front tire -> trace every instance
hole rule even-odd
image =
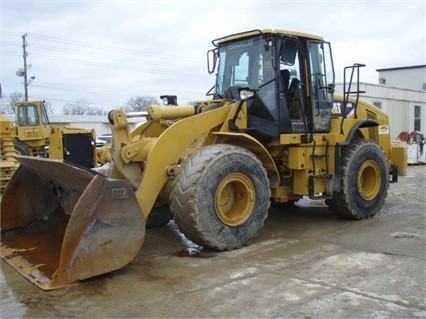
[[[27,149],[22,143],[18,142],[13,142],[14,147],[16,155],[23,155],[28,156],[30,155]]]
[[[184,161],[174,183],[170,201],[174,219],[182,233],[194,243],[217,250],[229,250],[241,247],[254,237],[262,227],[266,218],[270,203],[269,183],[266,172],[258,158],[252,153],[240,147],[229,145],[218,144],[202,148]]]
[[[161,227],[167,224],[173,217],[168,204],[167,202],[163,201],[157,199],[157,200],[148,216],[146,224],[147,229],[148,228],[154,228]]]
[[[386,156],[380,147],[375,143],[371,141],[361,139],[353,141],[343,152],[343,162],[341,176],[341,192],[334,192],[333,199],[326,202],[329,205],[330,209],[340,216],[347,218],[359,220],[374,216],[381,208],[386,198],[389,185],[387,163]]]

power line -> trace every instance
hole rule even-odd
[[[66,43],[77,43],[80,45],[85,45],[83,49],[60,47],[49,44],[30,42],[31,47],[37,50],[32,50],[31,58],[39,58],[89,66],[130,71],[141,71],[149,73],[172,75],[191,75],[198,74],[201,69],[201,62],[195,63],[198,60],[190,60],[191,63],[184,64],[184,70],[174,71],[177,66],[182,65],[181,59],[167,59],[168,55],[163,55],[148,53],[144,51],[128,50],[120,48],[115,51],[131,53],[130,57],[123,55],[100,54],[97,52],[87,51],[87,43],[82,42],[70,41],[54,37],[42,36],[36,36],[34,37],[47,38]],[[62,56],[52,55],[51,52],[66,52],[68,55]],[[93,57],[97,60],[86,60],[80,56]],[[110,48],[111,46],[90,45],[93,47],[106,47]],[[78,53],[77,55],[69,56],[70,51],[72,53]],[[114,61],[107,61],[108,57]],[[42,52],[38,48],[42,51],[48,51],[48,53]],[[141,57],[142,53],[147,55]],[[35,35],[31,34],[32,38]]]
[[[147,63],[148,67],[144,66],[130,65],[115,63],[104,62],[86,61],[77,59],[67,58],[63,58],[51,55],[37,54],[30,55],[34,58],[38,58],[45,59],[50,61],[53,60],[66,63],[77,64],[102,68],[107,67],[108,69],[125,70],[130,71],[150,73],[170,75],[192,75],[199,74],[199,72],[185,69],[184,70],[174,71],[169,69],[155,68],[153,64],[148,64]]]
[[[98,59],[102,58],[103,59],[109,58],[123,62],[131,63],[139,61],[141,63],[147,63],[151,64],[168,66],[169,65],[174,65],[174,62],[170,62],[166,60],[161,56],[148,55],[146,56],[130,56],[130,57],[123,55],[123,56],[107,54],[99,54],[99,52],[92,52],[83,50],[79,50],[73,49],[72,52],[77,53],[82,56],[90,57],[94,57]],[[67,48],[63,48],[50,45],[38,44],[32,44],[32,47],[49,50],[49,53],[53,51],[58,52],[66,52],[68,55],[71,51]],[[195,69],[199,69],[201,62],[195,64],[193,59],[190,63],[184,65],[188,68]]]
[[[33,87],[40,88],[45,88],[53,90],[65,91],[76,92],[86,93],[93,94],[106,95],[117,96],[128,97],[128,95],[115,93],[96,92],[92,91],[84,91],[76,89],[73,89],[69,87],[64,88],[54,87],[46,85],[44,85],[34,84]],[[105,88],[101,88],[104,90],[105,90]]]
[[[59,43],[72,45],[72,48],[76,46],[85,48],[112,50],[118,52],[135,55],[148,56],[158,57],[171,58],[182,60],[183,59],[188,59],[189,61],[193,60],[184,56],[169,55],[162,53],[145,51],[141,50],[129,49],[108,45],[103,45],[85,42],[77,41],[70,40],[57,37],[49,36],[38,34],[31,33],[30,36],[33,38],[42,40],[47,39],[51,42],[55,42]]]
[[[44,53],[37,50],[32,50],[32,57],[54,58],[59,61],[64,62],[71,61],[87,65],[91,65],[106,66],[111,67],[110,62],[99,62],[99,59],[105,60],[109,58],[113,60],[117,60],[121,62],[132,64],[134,69],[134,62],[139,62],[144,65],[156,65],[168,69],[175,67],[177,64],[182,65],[184,61],[185,69],[200,70],[202,64],[201,60],[191,58],[184,56],[173,56],[156,52],[152,52],[129,49],[118,48],[111,46],[107,46],[67,40],[60,38],[35,34],[30,34],[30,38],[48,39],[51,41],[60,43],[62,46],[54,45],[50,43],[46,44],[42,42],[34,42],[32,41],[28,44],[33,48],[51,53],[52,51],[59,52],[66,52],[67,56],[59,56]],[[97,61],[85,61],[78,56],[71,58],[68,53],[77,53],[82,56],[95,57]],[[120,69],[120,66],[129,71],[129,67],[114,62],[114,68]],[[119,55],[114,55],[108,54],[111,50],[115,51]],[[71,44],[73,47],[65,46],[61,44]],[[99,48],[105,49],[99,55]],[[80,48],[75,48],[76,44]],[[96,51],[90,50],[95,48]]]
[[[125,48],[70,40],[61,38],[30,33],[28,37],[30,40],[28,45],[31,47],[31,59],[33,63],[39,59],[76,65],[119,70],[138,72],[145,74],[159,74],[171,76],[200,76],[201,70],[201,59],[193,59],[188,56],[173,55]],[[113,90],[103,88],[101,90],[107,93],[73,89],[67,84],[66,89],[55,86],[46,85],[42,83],[37,83],[34,87],[57,90],[68,92],[81,92],[87,94],[107,95],[118,96],[129,96],[122,94],[117,94],[109,93]],[[13,52],[1,52],[2,56],[10,56]],[[69,100],[56,99],[57,101],[66,102],[73,102]],[[13,44],[13,42],[8,41],[3,43]],[[65,72],[62,67],[60,69]]]

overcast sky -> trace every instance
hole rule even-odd
[[[231,0],[199,1],[115,1],[95,0],[67,1],[60,0],[42,1],[0,0],[0,81],[4,97],[15,91],[24,91],[23,78],[16,75],[16,71],[23,67],[22,34],[27,34],[27,63],[32,64],[27,75],[37,77],[29,84],[29,99],[44,99],[52,102],[56,113],[61,113],[64,104],[80,99],[88,100],[95,106],[109,110],[123,105],[133,96],[151,96],[158,97],[163,94],[176,94],[180,104],[205,98],[205,94],[214,85],[214,76],[207,73],[206,52],[212,48],[211,40],[230,34],[253,29],[271,28],[293,30],[320,35],[332,43],[337,79],[341,81],[344,67],[357,62],[368,65],[361,72],[361,81],[378,84],[378,75],[376,69],[426,64],[426,0],[379,1],[375,0],[361,1],[289,1],[281,0],[237,1]]]

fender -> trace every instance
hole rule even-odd
[[[379,126],[379,124],[376,120],[368,119],[363,119],[358,122],[351,128],[345,141],[341,143],[337,143],[335,147],[335,152],[334,165],[335,169],[333,187],[333,191],[340,192],[341,190],[340,184],[341,176],[341,170],[342,160],[341,155],[342,147],[348,146],[352,141],[356,132],[361,128],[372,127]]]
[[[166,129],[155,141],[147,156],[142,180],[136,190],[136,196],[145,218],[147,218],[162,188],[168,180],[167,168],[172,164],[176,162],[184,150],[195,140],[204,134],[223,124],[230,111],[229,107],[222,107],[185,118],[178,121]]]
[[[268,177],[270,180],[270,188],[274,188],[280,186],[280,177],[275,163],[273,159],[269,153],[263,145],[257,140],[251,136],[247,134],[243,133],[225,132],[214,132],[213,134],[218,137],[215,143],[220,143],[224,142],[227,144],[231,144],[242,147],[254,153],[262,162],[268,173]]]
[[[374,127],[379,126],[379,122],[375,120],[369,119],[362,119],[353,125],[353,126],[349,132],[345,142],[338,144],[341,146],[345,146],[349,145],[352,140],[355,133],[357,131],[361,128]]]

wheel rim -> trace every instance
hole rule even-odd
[[[215,208],[218,218],[225,224],[229,226],[237,226],[245,222],[249,217],[254,207],[255,201],[255,193],[253,185],[250,179],[245,175],[238,173],[234,173],[225,177],[218,186],[215,195]]]
[[[358,172],[357,181],[357,188],[361,197],[365,200],[373,200],[378,195],[382,181],[382,179],[379,165],[373,160],[369,160],[363,163]]]

